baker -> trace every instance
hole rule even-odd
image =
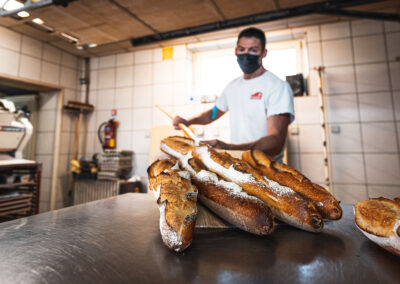
[[[178,124],[183,122],[186,126],[195,125],[206,125],[216,120],[229,111],[230,116],[231,144],[217,139],[202,141],[216,148],[228,150],[242,150],[257,149],[274,158],[278,162],[282,161],[284,147],[288,126],[294,119],[293,95],[290,85],[263,67],[262,59],[267,55],[265,32],[252,27],[239,32],[235,53],[239,65],[244,74],[230,82],[225,88],[213,108],[187,120],[177,115],[173,120],[174,128],[179,129]]]

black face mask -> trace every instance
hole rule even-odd
[[[250,74],[257,70],[260,66],[259,62],[260,55],[254,55],[246,53],[247,54],[238,54],[237,57],[237,61],[240,67],[244,73],[249,74]]]

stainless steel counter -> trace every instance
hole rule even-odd
[[[193,243],[184,254],[177,254],[167,249],[163,244],[160,236],[158,224],[159,213],[152,196],[144,194],[127,194],[117,197],[85,204],[0,224],[0,283],[171,283],[268,283],[398,283],[400,276],[400,258],[387,252],[365,238],[354,225],[352,205],[343,205],[344,215],[340,221],[326,224],[322,234],[307,233],[285,225],[279,226],[273,234],[267,237],[259,237],[234,229],[222,231],[196,231]]]

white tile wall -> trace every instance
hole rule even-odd
[[[395,58],[399,58],[400,54],[399,45],[400,47],[400,32],[396,32],[398,33],[392,33],[386,34],[386,42],[388,54],[388,58],[390,61],[395,60],[397,59]]]
[[[369,93],[363,94],[359,96],[360,106],[360,113],[362,121],[383,121],[392,120],[393,118],[392,104],[391,97],[390,93],[386,92],[380,93]]]
[[[153,86],[149,85],[146,85],[142,86],[135,86],[133,90],[133,105],[135,108],[138,107],[151,107],[153,104]]]
[[[324,182],[325,178],[324,173],[324,166],[323,157],[322,153],[320,154],[300,154],[301,166],[301,170],[304,175],[314,182],[319,183]]]
[[[42,64],[41,77],[41,81],[46,82],[57,85],[59,84],[60,74],[60,66],[57,64],[52,63],[43,61]]]
[[[124,108],[132,108],[133,106],[133,88],[131,87],[127,87],[123,88],[117,88],[115,91],[115,108],[119,109]]]
[[[341,124],[330,124],[328,128],[329,131],[330,151],[335,153],[340,152],[338,153],[358,152],[362,152],[361,140],[360,127],[360,123],[343,123]],[[332,129],[339,127],[339,133],[332,133]]]
[[[383,24],[381,21],[369,20],[359,20],[355,21],[351,22],[352,31],[352,35],[355,36],[360,36],[374,34],[378,34],[382,33],[383,29]]]
[[[59,64],[61,60],[61,51],[58,49],[48,44],[44,44],[43,47],[43,59],[50,62],[54,63]]]
[[[97,103],[96,105],[99,110],[110,110],[114,108],[114,101],[115,93],[115,89],[102,89],[97,91],[97,96],[96,94],[97,99]]]
[[[386,57],[385,50],[384,38],[382,34],[381,35],[377,35],[353,38],[354,51],[355,61],[357,63],[368,63],[385,61]]]
[[[358,122],[357,98],[355,94],[351,94],[349,95],[340,95],[330,96],[326,97],[326,111],[329,123],[350,122]]]
[[[135,109],[133,113],[133,117],[132,124],[133,125],[132,129],[135,130],[150,130],[150,129],[152,125],[152,118],[151,114],[152,114],[151,108],[141,108],[139,109]],[[165,116],[165,114],[162,115]],[[169,119],[168,116],[167,119]]]
[[[74,89],[76,89],[77,83],[77,71],[68,67],[62,67],[61,70],[61,79],[60,84],[63,86],[68,87]]]
[[[328,40],[340,38],[349,37],[350,35],[350,31],[349,22],[339,22],[341,23],[336,23],[321,25],[321,32],[322,40]]]
[[[322,139],[322,128],[320,124],[316,124],[314,125],[299,125],[299,136],[298,136],[300,148],[300,152],[312,153],[315,152],[322,152],[323,150]]]
[[[134,61],[133,62],[134,57],[134,53],[130,52],[129,53],[125,53],[117,54],[117,66],[126,66],[124,65],[132,66]]]
[[[99,70],[98,85],[98,89],[113,88],[115,87],[115,79],[116,73],[115,68],[110,68],[106,69],[101,69]]]
[[[387,69],[387,64],[383,63],[378,64],[374,64],[358,65],[356,67],[357,87],[359,92],[371,91],[384,91],[389,90],[389,83]]]
[[[171,105],[172,105],[173,101],[172,102],[173,92],[173,85],[171,84],[157,84],[153,86],[153,94],[154,102],[162,106]]]
[[[36,144],[37,142],[36,153],[37,155],[48,154],[53,154],[54,140],[54,133],[52,132],[45,132],[43,133],[39,133],[38,132]]]
[[[118,130],[123,131],[127,131],[132,130],[132,123],[131,125],[132,117],[132,110],[130,109],[119,109],[117,113],[117,118],[120,123],[118,129]]]
[[[399,155],[398,153],[396,154],[365,154],[367,179],[367,182],[373,184],[398,185],[398,178],[400,174]]]
[[[400,24],[397,22],[390,21],[386,21],[385,23],[384,21],[384,28],[386,32],[400,31]]]
[[[19,70],[20,70],[19,75],[26,78],[40,81],[40,76],[41,60],[30,56],[25,55],[21,55],[20,65]]]
[[[115,55],[112,55],[108,56],[104,56],[99,58],[99,67],[100,69],[105,68],[115,67],[116,61],[116,57]]]
[[[360,201],[368,199],[366,187],[365,185],[338,184],[334,184],[333,188],[334,190],[334,194],[335,198],[343,203],[355,204],[359,202]]]
[[[25,55],[30,55],[37,58],[41,58],[42,56],[42,42],[38,40],[36,40],[27,36],[23,35],[22,38],[22,50],[21,48],[22,53],[27,54]]]
[[[140,65],[135,65],[134,68],[134,81],[135,85],[146,85],[151,84],[153,79],[152,70],[152,65],[150,64],[142,64]],[[136,59],[139,56],[135,56]]]
[[[352,93],[356,91],[355,84],[355,79],[354,70],[353,66],[345,66],[341,67],[330,67],[325,70],[326,86],[326,94],[330,94]]]
[[[133,66],[123,66],[117,68],[116,79],[116,87],[121,87],[132,86],[133,70]]]
[[[399,81],[400,75],[400,62],[391,62],[389,65],[390,69],[390,73],[391,83],[393,90],[400,90],[400,79]]]
[[[162,83],[168,83],[172,82],[173,76],[173,64],[172,60],[164,60],[166,61],[158,62],[154,63],[153,74],[153,83],[157,84]]]
[[[395,91],[391,94],[393,94],[393,98],[395,110],[395,114],[396,120],[400,120],[400,91]]]
[[[313,43],[309,43],[307,47],[308,49],[309,66],[310,68],[317,67],[322,65],[321,44],[320,42],[319,42],[311,42]]]
[[[122,128],[121,128],[117,135],[117,149],[124,150],[132,150],[132,133],[129,131],[123,131]]]
[[[0,42],[0,46],[12,50],[19,52],[21,47],[21,42],[22,38],[21,34],[12,31],[4,27],[0,27],[0,38],[2,39]]]
[[[143,51],[138,51],[135,53],[135,57],[134,60],[135,64],[147,63],[151,63],[153,58],[153,55],[152,50],[141,50]]]
[[[371,185],[369,186],[368,187],[369,197],[372,198],[384,197],[388,198],[393,199],[400,196],[400,189],[398,185],[394,186],[390,186],[378,185],[380,186],[375,185]]]
[[[364,166],[362,154],[343,154],[335,153],[331,154],[332,176],[334,183],[347,183],[351,184],[358,183],[365,183]]]
[[[295,110],[295,114],[297,123],[320,123],[319,102],[319,98],[317,97],[296,97],[294,100]]]
[[[396,132],[395,128],[396,126],[392,121],[387,123],[361,123],[362,129],[362,136],[364,147],[364,152],[392,152],[397,153],[397,141]]]
[[[0,68],[0,72],[3,73],[16,76],[18,74],[18,70],[19,62],[20,58],[18,53],[8,49],[2,48],[0,48],[0,62],[1,60]]]
[[[349,65],[353,63],[353,60],[351,46],[351,39],[341,39],[339,40],[325,41],[322,43],[323,57],[324,62],[325,66]]]
[[[150,131],[133,131],[132,134],[132,148],[135,153],[140,154],[145,154],[149,153],[150,149]]]

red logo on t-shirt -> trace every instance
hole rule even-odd
[[[253,94],[252,94],[250,98],[252,100],[261,100],[263,96],[263,93],[261,92],[257,92]]]

